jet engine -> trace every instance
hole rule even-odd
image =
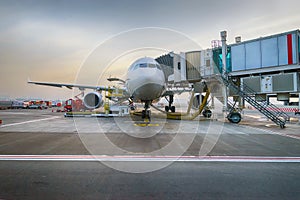
[[[102,106],[104,102],[103,103],[102,95],[100,93],[96,92],[89,92],[91,93],[87,93],[84,97],[84,98],[83,102],[85,107],[89,109],[94,109],[98,108]]]

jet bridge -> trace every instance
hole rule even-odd
[[[255,108],[280,127],[284,127],[289,118],[282,110],[270,103],[268,99],[269,95],[276,96],[278,101],[289,102],[290,97],[298,97],[300,102],[300,30],[295,30],[287,32],[273,35],[242,42],[240,37],[236,37],[236,43],[227,45],[226,40],[227,34],[221,33],[222,45],[220,41],[210,49],[195,51],[175,53],[171,52],[156,59],[163,67],[170,86],[177,86],[182,87],[188,85],[194,88],[197,93],[197,85],[204,80],[207,84],[212,97],[212,108],[214,105],[214,97],[224,104],[223,112],[229,112],[228,120],[234,123],[238,123],[241,119],[240,112],[244,106],[244,101],[246,101]],[[229,100],[228,97],[233,97],[234,102]],[[224,84],[228,88],[224,90]]]

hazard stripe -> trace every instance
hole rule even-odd
[[[287,42],[288,56],[288,64],[293,64],[293,55],[292,40],[292,34],[288,34],[287,37]]]
[[[272,111],[276,111],[291,112],[299,112],[299,109],[295,108],[277,108],[279,109],[271,108],[267,108],[267,110]]]
[[[266,108],[267,110],[272,111],[276,111],[291,112],[299,112],[300,110],[297,108],[281,108],[275,109],[277,108]],[[253,107],[248,107],[249,109],[254,110],[256,109]]]

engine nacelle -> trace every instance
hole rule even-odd
[[[195,95],[192,102],[192,108],[195,109],[199,109],[200,103],[200,95],[201,95],[203,101],[204,96],[198,93],[199,94],[195,94]]]
[[[96,92],[89,92],[91,93],[87,93],[84,97],[84,101],[83,102],[85,107],[89,109],[94,109],[98,108],[102,106],[104,102],[103,103],[102,95],[100,93]]]

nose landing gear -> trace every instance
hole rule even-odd
[[[145,104],[144,109],[146,109],[142,111],[142,119],[146,122],[152,121],[151,120],[151,110],[149,109],[150,107],[151,101],[146,101]]]
[[[143,110],[142,113],[142,119],[144,119],[144,121],[151,121],[151,111],[149,110]]]

